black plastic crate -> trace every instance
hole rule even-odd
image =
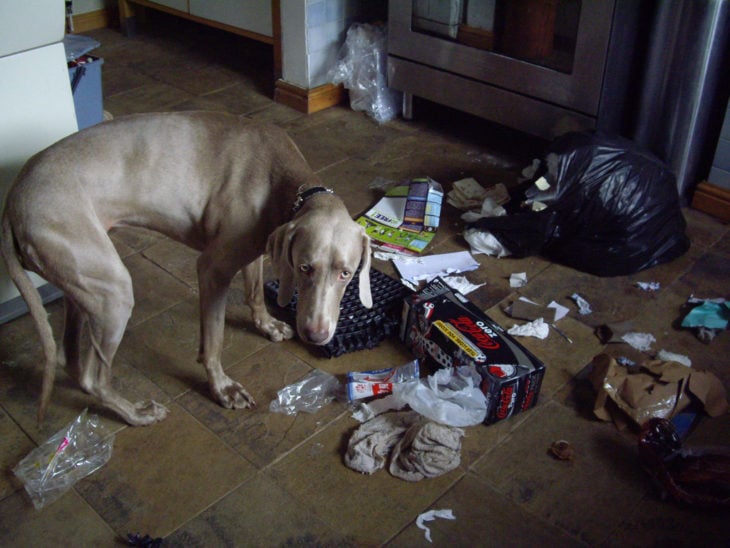
[[[348,285],[340,305],[340,316],[335,334],[329,343],[320,347],[327,357],[336,357],[349,352],[374,348],[387,338],[397,336],[399,332],[403,299],[413,293],[398,281],[375,269],[371,269],[370,274],[371,290],[373,305],[369,310],[360,303],[358,284],[356,278]],[[275,305],[279,287],[278,280],[265,283],[265,296]],[[284,309],[291,319],[295,318],[297,298],[296,294]]]

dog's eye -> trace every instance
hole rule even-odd
[[[340,273],[340,277],[342,280],[346,280],[351,278],[352,274],[350,271],[343,271]]]
[[[300,264],[298,267],[299,272],[306,274],[310,272],[311,270],[311,266],[308,264]]]

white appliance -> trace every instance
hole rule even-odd
[[[0,2],[0,135],[0,201],[4,202],[5,194],[20,169],[29,157],[78,129],[63,42],[65,27],[65,3],[58,0],[13,0]],[[23,301],[8,276],[4,263],[0,259],[0,324],[27,311]],[[59,292],[34,275],[34,280],[45,300],[59,296]]]

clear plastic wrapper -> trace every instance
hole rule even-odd
[[[76,419],[27,455],[12,471],[21,480],[36,509],[40,509],[59,498],[79,480],[91,474],[107,463],[111,456],[114,438],[113,434],[109,434],[97,415],[89,415],[86,409]]]
[[[391,393],[395,384],[411,381],[419,379],[419,363],[417,359],[398,367],[360,372],[349,372],[347,375],[347,396],[350,401],[377,395]]]
[[[380,123],[392,120],[399,114],[402,94],[387,87],[387,31],[383,25],[364,24],[356,23],[348,29],[345,42],[340,50],[337,63],[330,72],[329,76],[333,83],[342,84],[349,92],[351,108],[356,111],[363,111]]]
[[[325,405],[341,395],[342,387],[335,376],[322,370],[315,369],[300,381],[280,389],[277,393],[277,399],[270,401],[269,411],[290,415],[294,415],[299,412],[314,413],[318,411]]]

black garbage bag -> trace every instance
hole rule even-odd
[[[628,275],[674,259],[689,250],[689,240],[685,233],[686,223],[681,211],[675,177],[661,161],[629,140],[599,132],[578,132],[567,134],[555,140],[549,147],[543,160],[541,173],[551,186],[547,191],[539,191],[533,184],[519,200],[536,200],[548,206],[541,211],[520,211],[504,217],[481,218],[466,227],[491,232],[512,255],[518,257],[540,254],[551,260],[595,275],[608,276]]]

